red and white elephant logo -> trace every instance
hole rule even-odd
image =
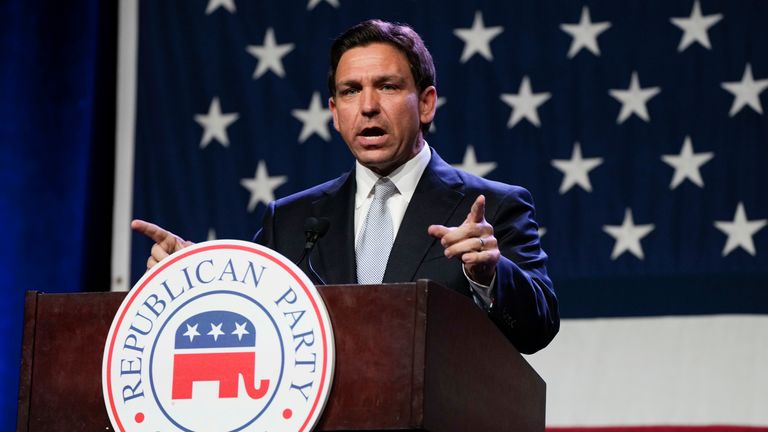
[[[240,314],[228,311],[208,311],[193,316],[184,321],[176,330],[173,360],[172,400],[191,399],[195,382],[209,381],[218,382],[219,387],[218,398],[238,398],[240,377],[242,377],[247,395],[252,399],[262,398],[268,391],[271,380],[261,379],[256,384],[256,329],[252,322]]]

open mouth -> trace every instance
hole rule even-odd
[[[379,137],[384,135],[387,133],[382,128],[376,127],[370,127],[362,130],[359,135],[363,137],[372,138]]]
[[[359,143],[367,148],[372,148],[380,146],[385,144],[388,138],[387,132],[383,129],[379,127],[367,127],[360,131],[357,139]]]

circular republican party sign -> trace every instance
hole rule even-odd
[[[177,252],[148,271],[127,295],[113,321],[105,346],[102,371],[104,397],[110,420],[116,431],[310,431],[319,419],[330,391],[335,356],[331,325],[323,301],[307,276],[289,260],[266,247],[242,241],[220,240],[201,243]]]

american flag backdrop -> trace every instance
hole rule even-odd
[[[634,1],[391,0],[379,2],[355,0],[157,0],[121,2],[120,100],[114,254],[114,287],[122,290],[142,275],[151,242],[127,231],[132,216],[152,221],[192,241],[220,238],[250,239],[259,227],[266,203],[338,176],[352,167],[353,159],[332,125],[326,85],[329,43],[340,32],[363,19],[374,18],[410,23],[423,37],[436,62],[439,101],[434,128],[426,140],[447,161],[485,178],[526,186],[534,195],[542,239],[564,319],[560,333],[551,346],[528,359],[548,383],[547,423],[549,428],[650,427],[669,430],[716,425],[728,430],[749,426],[768,429],[768,113],[768,2],[712,0]]]

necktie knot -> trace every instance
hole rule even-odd
[[[387,177],[382,177],[375,183],[374,188],[374,200],[378,200],[385,201],[397,193],[397,188],[393,182]]]

